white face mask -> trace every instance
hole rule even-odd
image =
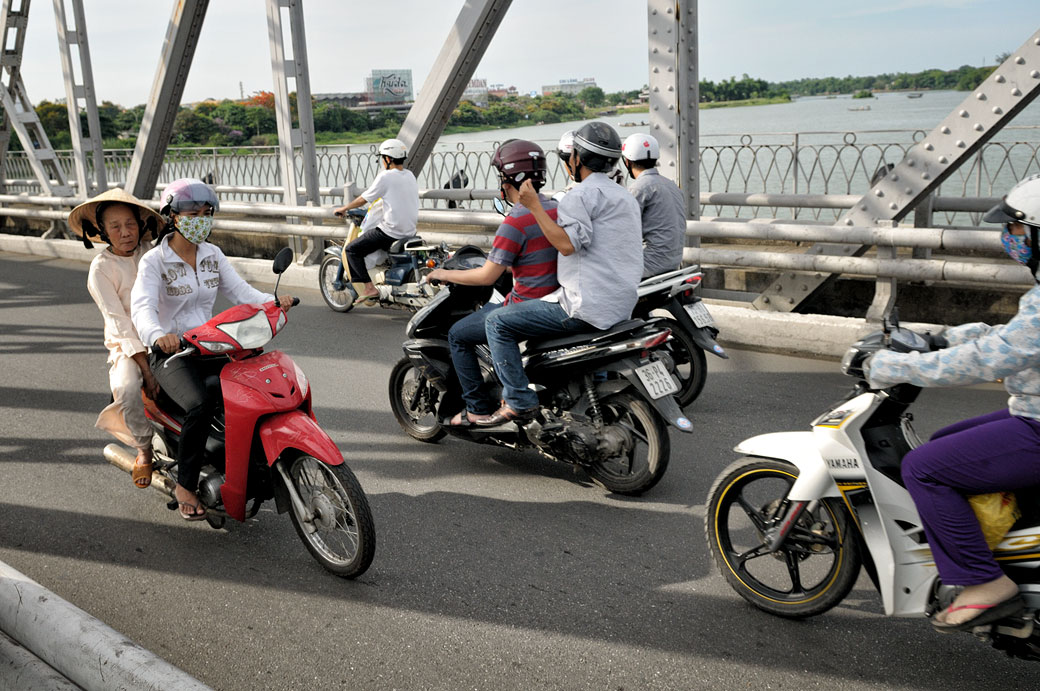
[[[181,216],[178,223],[178,230],[183,237],[193,244],[199,244],[207,240],[212,230],[213,216],[205,215],[207,216]]]

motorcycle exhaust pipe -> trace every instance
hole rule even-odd
[[[136,459],[136,454],[129,451],[124,447],[114,443],[110,443],[104,448],[103,455],[108,462],[131,475]],[[153,470],[152,476],[151,487],[173,499],[175,483],[165,476]]]

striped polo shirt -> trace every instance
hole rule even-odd
[[[542,297],[555,291],[558,286],[556,272],[558,252],[544,235],[533,215],[522,205],[516,203],[497,230],[488,259],[494,263],[512,268],[514,282],[512,291],[506,297],[504,305]],[[556,202],[539,194],[539,200],[551,219],[556,220]]]

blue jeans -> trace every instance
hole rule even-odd
[[[950,585],[975,585],[992,581],[1003,574],[985,540],[979,523],[967,499],[969,495],[1020,489],[1040,484],[1040,420],[1013,416],[1006,409],[951,425],[936,432],[929,441],[908,453],[902,463],[902,477],[919,513],[933,558],[944,583]]]
[[[520,303],[508,305],[493,312],[486,320],[486,334],[496,372],[503,385],[503,396],[507,404],[515,411],[523,411],[536,407],[538,403],[537,394],[528,388],[529,381],[524,370],[518,343],[529,338],[537,338],[581,332],[594,331],[593,327],[583,320],[569,317],[565,310],[557,303],[534,299]]]
[[[502,306],[502,303],[487,303],[479,310],[456,322],[449,330],[448,337],[453,365],[462,387],[462,396],[466,406],[466,410],[476,415],[487,415],[494,412],[497,406],[483,395],[480,390],[484,381],[475,348],[478,344],[488,343],[484,324],[492,311]]]

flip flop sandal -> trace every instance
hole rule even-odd
[[[946,614],[962,610],[980,610],[978,615],[958,624],[946,624],[933,619],[932,624],[936,631],[943,633],[958,631],[970,631],[976,627],[991,624],[1025,609],[1026,604],[1024,599],[1019,593],[1011,598],[1002,602],[988,605],[967,605],[948,608],[942,612]]]
[[[178,512],[181,518],[187,521],[193,521],[204,520],[206,517],[206,511],[199,503],[195,503],[182,501],[177,501],[179,508]],[[185,513],[184,508],[186,507],[190,509],[192,513]],[[201,510],[201,514],[197,512]]]
[[[448,425],[455,427],[470,427],[479,424],[481,420],[487,419],[490,415],[484,415],[470,414],[467,410],[463,410],[455,415],[450,421]]]
[[[137,488],[146,488],[150,486],[152,477],[153,468],[153,464],[151,460],[146,463],[140,463],[135,461],[131,474],[132,480],[134,484]]]

